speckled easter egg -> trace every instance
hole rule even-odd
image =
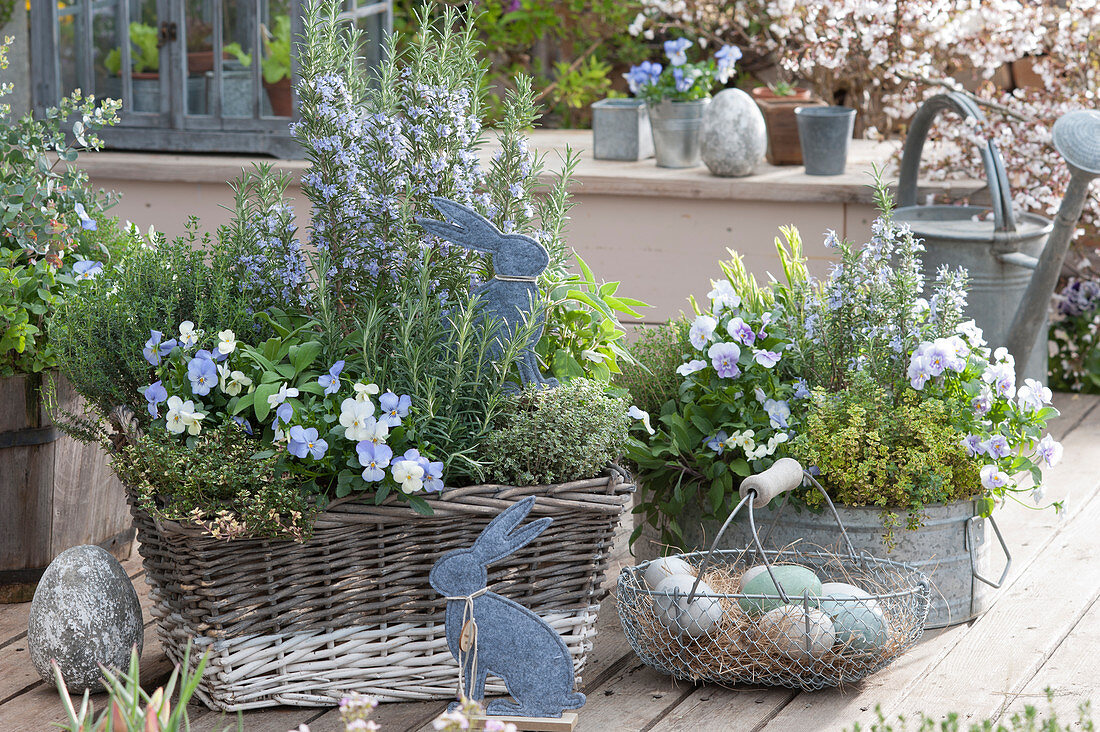
[[[766,571],[759,572],[742,585],[742,595],[765,595],[770,597],[764,598],[743,598],[739,601],[742,609],[751,614],[766,613],[784,603],[772,578],[773,574],[781,587],[791,601],[806,595],[817,598],[821,593],[822,583],[814,573],[806,567],[795,565],[774,565],[770,574]]]
[[[673,575],[662,580],[654,591],[653,599],[657,617],[664,626],[675,633],[695,637],[703,636],[712,631],[721,619],[723,612],[720,600],[706,597],[700,597],[701,594],[713,594],[713,589],[703,581],[699,581],[694,596],[689,602],[688,598],[697,579],[690,575]]]
[[[52,683],[51,659],[56,660],[70,693],[102,690],[100,664],[116,669],[127,669],[132,647],[140,654],[143,642],[142,614],[137,594],[126,572],[115,558],[100,547],[85,545],[71,548],[58,555],[45,571],[37,587],[31,605],[28,630],[28,646],[32,662],[41,677]]]
[[[871,598],[869,594],[856,588],[852,588],[862,594],[835,589],[823,594],[819,602],[819,608],[833,620],[837,643],[851,650],[862,652],[873,652],[885,645],[889,639],[888,624],[878,602]]]
[[[771,655],[779,655],[799,661],[804,661],[821,656],[831,648],[835,641],[834,625],[828,615],[815,608],[806,609],[795,605],[782,605],[770,610],[760,617],[755,627],[756,647]]]
[[[646,568],[643,575],[644,582],[651,589],[655,589],[665,579],[671,576],[678,575],[696,576],[696,572],[688,562],[679,557],[672,556],[670,557],[661,557],[651,561]]]

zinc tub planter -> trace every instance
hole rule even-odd
[[[896,546],[889,552],[883,542],[886,534],[882,510],[876,507],[835,506],[855,550],[910,565],[925,573],[932,582],[931,604],[925,627],[930,629],[960,624],[983,614],[992,602],[993,594],[1007,575],[1010,562],[1008,551],[993,520],[981,518],[975,501],[958,501],[927,507],[923,525],[912,531],[906,529],[907,513],[898,512],[899,522],[893,532]],[[758,513],[757,522],[765,548],[783,548],[796,543],[809,549],[819,547],[836,552],[840,546],[836,522],[828,512],[818,514],[788,504],[783,510],[762,509]],[[685,549],[708,546],[721,527],[721,521],[701,520],[698,508],[690,507],[683,518]],[[721,549],[743,548],[752,540],[747,520],[735,520],[723,537]],[[993,537],[1000,542],[1006,558],[994,563]]]
[[[85,444],[60,432],[50,419],[45,408],[41,375],[33,374],[0,379],[0,478],[2,505],[0,512],[0,603],[29,602],[46,567],[61,552],[76,545],[92,544],[101,546],[121,560],[129,558],[134,534],[123,487],[108,466],[106,454],[95,444]],[[61,410],[80,414],[82,402],[66,379],[58,378],[56,399]]]
[[[520,487],[485,485],[456,488],[424,497],[435,513],[426,517],[390,497],[379,506],[370,499],[333,502],[316,519],[312,536],[302,543],[278,539],[217,539],[198,527],[155,518],[130,496],[159,637],[169,659],[180,664],[190,638],[194,665],[205,651],[211,654],[195,696],[213,710],[238,711],[279,705],[333,706],[352,690],[386,701],[454,699],[459,673],[446,641],[445,600],[429,586],[428,575],[435,561],[448,551],[469,546],[494,516],[525,497],[537,496],[530,516],[554,518],[552,525],[530,544],[488,567],[488,588],[533,610],[559,633],[569,649],[578,678],[592,649],[601,588],[620,516],[634,488],[616,471],[600,477],[554,485]],[[485,688],[488,694],[506,693],[502,683],[492,678]]]

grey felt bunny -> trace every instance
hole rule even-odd
[[[574,691],[573,663],[567,647],[557,632],[531,611],[515,602],[487,590],[487,566],[514,552],[534,539],[552,523],[551,518],[541,518],[520,529],[516,528],[534,507],[535,497],[528,497],[505,510],[485,528],[472,547],[449,552],[439,559],[431,571],[429,581],[433,588],[448,599],[446,610],[446,632],[450,650],[463,669],[466,697],[479,701],[483,700],[486,676],[490,673],[503,679],[514,702],[503,699],[492,700],[487,707],[488,714],[532,717],[561,717],[562,710],[580,708],[585,703],[585,695]],[[463,630],[471,616],[477,625],[476,643],[464,650],[459,646]]]
[[[537,279],[549,264],[549,256],[543,247],[528,236],[503,233],[490,221],[471,209],[448,199],[433,196],[432,203],[448,221],[418,218],[417,222],[429,233],[470,250],[491,254],[495,277],[474,291],[485,305],[482,317],[501,322],[504,339],[514,339],[520,327],[526,322],[539,298]],[[545,314],[539,313],[534,331],[521,349],[517,363],[522,384],[534,383],[550,387],[557,386],[557,380],[542,375],[534,348],[543,333]]]

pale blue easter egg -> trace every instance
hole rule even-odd
[[[873,652],[882,648],[889,640],[888,624],[878,602],[862,591],[860,596],[852,592],[835,591],[821,597],[818,604],[821,610],[832,618],[836,634],[837,643],[849,649],[860,652]]]
[[[791,603],[798,604],[800,599],[805,595],[816,599],[821,593],[822,583],[818,577],[806,567],[795,565],[777,565],[772,567],[772,573],[765,571],[759,572],[742,585],[742,595],[766,595],[766,598],[743,598],[738,601],[744,611],[754,614],[764,613],[785,604],[772,578],[773,573]]]

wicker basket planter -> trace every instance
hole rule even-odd
[[[428,499],[436,514],[422,517],[403,504],[335,503],[318,517],[312,538],[304,543],[270,539],[217,540],[190,526],[155,519],[132,503],[160,640],[169,658],[179,663],[189,637],[198,651],[211,653],[197,696],[212,709],[235,711],[278,705],[331,706],[350,690],[376,696],[383,702],[454,698],[458,670],[447,646],[444,619],[445,601],[430,588],[427,577],[434,561],[444,552],[469,545],[496,513],[530,494],[539,497],[530,517],[552,516],[555,522],[534,542],[489,568],[488,586],[539,614],[563,636],[580,675],[594,636],[600,590],[619,519],[633,489],[616,471],[608,476],[549,486],[516,487],[488,485],[452,489]],[[504,693],[503,684],[489,682],[487,693]]]

